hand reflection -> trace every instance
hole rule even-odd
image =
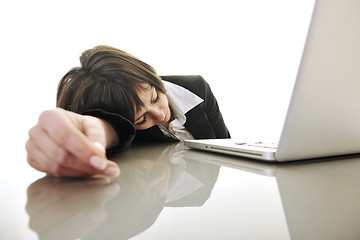
[[[28,200],[26,208],[30,218],[29,223],[30,228],[37,232],[40,239],[74,239],[82,237],[106,220],[105,203],[114,198],[118,193],[120,189],[119,185],[115,182],[111,182],[106,178],[76,179],[62,179],[50,177],[44,177],[31,184],[27,190]]]
[[[30,227],[39,234],[40,239],[76,239],[80,237],[84,239],[128,239],[144,231],[154,223],[165,206],[179,207],[192,206],[201,206],[209,197],[218,175],[219,167],[206,164],[191,160],[184,160],[184,147],[180,145],[175,146],[167,144],[163,145],[136,147],[117,156],[116,159],[122,171],[120,176],[112,179],[113,183],[109,183],[103,178],[83,180],[48,178],[41,179],[31,185],[28,190],[28,197],[27,210],[30,217]]]
[[[122,170],[122,174],[111,182],[106,178],[76,179],[45,177],[31,184],[28,189],[28,200],[26,208],[30,218],[29,225],[31,229],[38,233],[39,239],[127,239],[143,231],[153,224],[163,209],[169,182],[170,173],[169,162],[165,155],[159,158],[164,148],[159,149],[152,157],[130,153],[118,162]]]

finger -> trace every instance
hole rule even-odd
[[[28,154],[27,155],[27,161],[31,166],[37,170],[43,172],[48,173],[51,171],[49,170],[51,167],[51,163],[47,158],[33,143],[33,141],[29,140],[28,140],[25,146]]]
[[[120,175],[120,171],[116,163],[113,162],[106,159],[105,153],[99,150],[84,134],[83,126],[87,126],[81,122],[85,119],[84,116],[60,109],[43,112],[40,117],[38,125],[42,127],[53,141],[64,149],[76,159],[89,165],[90,164],[97,171],[93,174],[102,174],[112,177]]]
[[[65,158],[67,157],[67,152],[57,145],[40,126],[37,125],[31,129],[28,134],[29,135],[29,139],[26,146],[27,151],[28,155],[31,159],[35,159],[38,161],[35,161],[43,170],[52,165],[50,163],[51,161],[59,163]]]
[[[59,177],[62,176],[69,176],[80,177],[89,176],[100,173],[96,169],[92,169],[86,172],[82,170],[80,170],[69,168],[49,159],[38,147],[34,146],[32,142],[28,141],[26,145],[28,152],[27,160],[29,164],[33,167],[38,170],[46,173],[50,175]],[[68,162],[75,162],[73,159],[74,157],[70,155],[67,159],[71,160]],[[89,165],[84,168],[91,168]]]
[[[107,167],[105,169],[101,174],[111,177],[116,177],[120,175],[120,169],[118,165],[116,165],[118,164],[112,161],[108,161]]]
[[[75,168],[60,165],[58,162],[52,160],[45,154],[37,146],[33,145],[33,141],[28,140],[26,144],[26,148],[28,152],[27,161],[31,166],[39,171],[44,172],[50,175],[55,176],[62,176],[85,177],[95,175],[105,175],[111,177],[117,176],[120,174],[120,170],[115,162],[109,161],[109,162],[105,170],[100,170],[96,169],[91,166],[87,165],[80,161],[76,160],[75,156],[71,155],[67,155],[67,164],[77,166],[77,169]]]
[[[33,157],[34,159],[38,159],[39,163],[46,161],[47,165],[42,167],[44,168],[48,167],[54,167],[48,162],[53,162],[54,165],[57,164],[61,165],[69,174],[69,169],[77,170],[83,173],[90,175],[97,173],[95,169],[82,161],[79,160],[53,141],[44,130],[39,127],[33,127],[29,132],[30,139],[29,146],[33,143],[35,149],[33,154],[37,154],[37,158]],[[54,174],[50,171],[49,173]]]
[[[104,172],[99,172],[101,174],[112,177],[120,175],[120,170],[118,166],[115,162],[107,160],[106,157],[106,152],[105,148],[107,139],[106,138],[105,128],[106,122],[94,117],[90,116],[82,116],[79,119],[79,127],[81,131],[86,137],[89,141],[91,143],[96,147],[98,151],[103,154],[105,161],[102,161],[103,166],[97,168]],[[90,157],[90,162],[94,167],[100,163],[94,163],[94,157]],[[106,164],[105,169],[103,169],[105,164]]]
[[[107,163],[105,154],[100,152],[87,138],[79,129],[80,125],[80,120],[75,118],[81,118],[76,115],[69,115],[72,119],[67,118],[65,115],[64,110],[58,110],[56,111],[47,111],[41,114],[39,121],[40,124],[44,129],[47,133],[57,144],[65,149],[80,160],[97,168],[103,171],[106,167]]]
[[[62,177],[85,177],[94,175],[93,173],[89,174],[89,173],[78,170],[73,169],[62,166],[56,163],[42,161],[43,165],[48,165],[44,167],[32,158],[28,157],[27,160],[31,166],[32,166],[36,169],[47,174],[51,176]],[[36,157],[39,159],[39,156]]]

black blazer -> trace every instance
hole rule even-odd
[[[204,101],[185,114],[187,120],[185,124],[186,129],[192,134],[195,139],[229,138],[230,136],[229,132],[224,122],[217,102],[207,82],[200,76],[195,75],[179,76],[160,76],[164,81],[168,81],[183,87],[192,92],[204,100]],[[94,116],[105,120],[112,125],[119,138],[119,145],[107,151],[110,153],[121,151],[129,147],[134,143],[155,142],[167,142],[176,141],[178,140],[165,136],[157,125],[145,130],[135,130],[134,125],[122,116],[114,113],[111,113],[98,109],[88,111],[81,113],[84,114]]]

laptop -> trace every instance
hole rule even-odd
[[[280,138],[276,144],[267,144],[261,141],[252,143],[242,142],[231,139],[187,140],[184,144],[190,148],[228,154],[266,161],[277,161],[281,162],[353,154],[360,153],[360,9],[360,1],[350,0],[333,1],[327,0],[316,0],[298,72]]]

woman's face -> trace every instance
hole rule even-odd
[[[162,125],[167,128],[171,119],[171,113],[167,97],[164,93],[158,91],[153,87],[149,85],[145,85],[145,90],[138,90],[137,93],[139,97],[144,104],[144,107],[141,107],[141,109],[135,113],[135,128],[139,130],[143,130],[151,127],[155,125]]]

